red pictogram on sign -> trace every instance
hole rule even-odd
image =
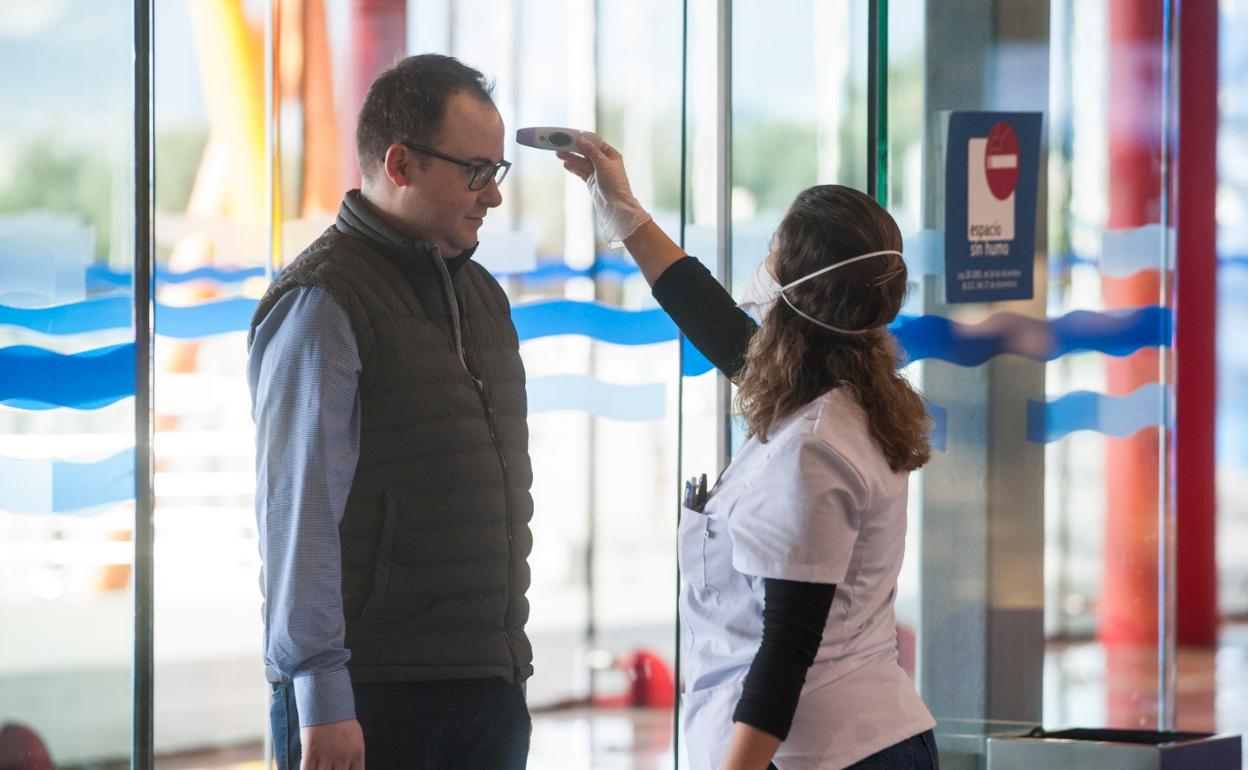
[[[1007,122],[998,122],[988,134],[985,155],[985,174],[989,189],[997,199],[1004,200],[1014,193],[1018,179],[1020,162],[1018,138],[1014,130]]]

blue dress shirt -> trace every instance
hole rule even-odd
[[[265,662],[283,676],[293,680],[300,725],[307,726],[355,718],[353,691],[346,666],[351,653],[344,647],[345,627],[341,595],[341,555],[339,529],[359,456],[360,420],[358,385],[361,365],[353,330],[345,310],[321,287],[303,287],[286,292],[255,330],[247,365],[257,444],[255,505],[261,555]]]

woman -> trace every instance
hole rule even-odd
[[[802,770],[852,768],[932,768],[938,766],[932,719],[898,661],[893,600],[904,549],[908,474],[928,461],[928,418],[922,399],[896,371],[899,353],[886,327],[899,312],[907,288],[900,233],[888,213],[861,192],[839,186],[817,186],[800,193],[776,231],[769,254],[739,308],[704,267],[678,249],[631,195],[622,159],[611,146],[580,140],[577,153],[560,152],[564,166],[587,182],[608,242],[623,242],[652,286],[655,297],[697,347],[739,387],[737,405],[748,426],[748,439],[704,501],[692,492],[680,522],[682,649],[684,665],[683,720],[691,765],[698,770]]]

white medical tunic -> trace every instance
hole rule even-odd
[[[846,388],[836,388],[774,426],[766,443],[749,438],[713,489],[703,512],[682,510],[679,535],[683,672],[682,721],[692,770],[716,770],[725,755],[744,678],[761,644],[765,577],[838,585],[814,664],[809,668],[789,734],[772,760],[780,770],[839,770],[936,724],[898,662],[894,602],[905,540],[908,472],[894,473],[869,433],[864,412]]]

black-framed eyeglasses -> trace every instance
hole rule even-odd
[[[469,169],[471,173],[468,182],[468,189],[472,191],[478,191],[486,187],[491,179],[500,184],[504,180],[512,164],[508,161],[504,160],[491,164],[476,164],[447,155],[427,146],[403,140],[402,144],[412,150],[444,160]]]

